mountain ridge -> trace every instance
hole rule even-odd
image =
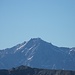
[[[57,70],[49,69],[45,69],[33,68],[26,66],[21,65],[21,66],[7,70],[5,69],[0,69],[0,74],[3,75],[75,75],[75,71],[63,70]]]
[[[23,43],[22,43],[15,46],[11,48],[8,48],[2,51],[0,51],[0,68],[10,68],[22,65],[25,65],[37,68],[41,68],[54,69],[60,69],[71,70],[75,70],[75,65],[74,67],[75,63],[75,57],[74,59],[75,55],[75,48],[74,48],[58,47],[53,45],[53,44],[47,42],[42,40],[41,38],[31,38],[30,40],[26,42],[25,40]]]

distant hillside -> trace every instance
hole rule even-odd
[[[5,69],[1,70],[0,71],[0,75],[75,75],[75,71],[71,71],[59,70],[54,70],[42,69],[32,68],[25,66],[18,66],[20,67],[9,69],[11,70],[3,70]]]

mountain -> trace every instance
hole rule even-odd
[[[0,50],[0,69],[8,69],[14,67],[20,66],[21,65],[25,65],[36,68],[40,68],[51,69],[55,69],[70,70],[75,70],[75,48],[74,48],[58,47],[53,45],[53,44],[47,42],[42,40],[43,39],[37,38],[34,38],[30,39],[30,40],[26,42],[26,41],[11,48],[3,49],[5,50]]]
[[[0,74],[3,75],[75,75],[75,71],[61,70],[53,70],[43,69],[33,68],[26,66],[22,66],[24,65],[21,66],[7,70],[5,69],[0,70]]]

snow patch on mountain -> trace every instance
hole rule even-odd
[[[14,52],[14,53],[23,48],[24,46],[25,48],[25,45],[29,42],[25,42],[21,44],[20,45]],[[24,51],[25,50],[21,51],[24,52]]]
[[[32,55],[31,57],[26,60],[30,60],[34,57]]]
[[[18,48],[15,50],[18,50],[22,48],[26,45],[26,43],[22,45]]]
[[[69,54],[74,53],[75,52],[75,48],[71,48],[69,52]]]
[[[40,44],[40,43],[37,45],[35,44],[26,51],[25,56],[30,53],[30,56],[34,54],[35,51]]]

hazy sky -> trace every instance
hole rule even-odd
[[[61,47],[59,46],[71,47],[75,47],[75,0],[0,0],[0,49],[5,49],[3,48],[11,47],[19,43],[23,43],[22,42],[27,40],[27,41],[31,38],[35,38],[39,37],[46,41],[50,42],[55,45]]]

